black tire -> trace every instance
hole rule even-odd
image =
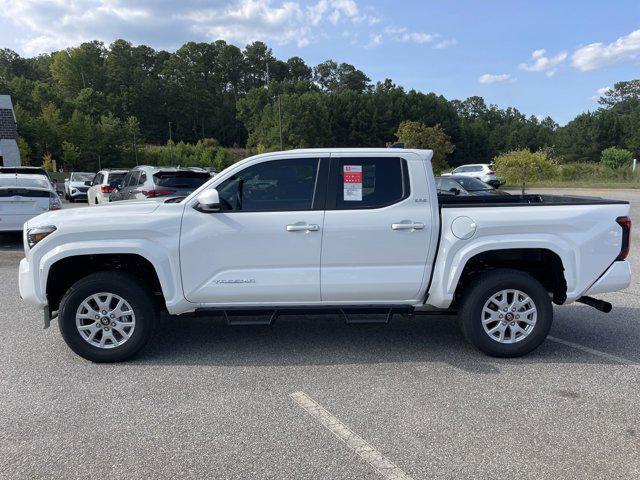
[[[122,361],[131,357],[143,348],[151,337],[157,321],[158,310],[152,294],[147,288],[141,285],[139,279],[124,272],[105,271],[89,275],[76,282],[66,293],[60,303],[58,319],[60,331],[67,345],[78,355],[93,362],[115,362]],[[76,313],[81,303],[89,296],[101,292],[106,292],[116,294],[128,302],[135,315],[135,326],[130,338],[121,345],[107,349],[92,345],[82,337],[76,326]]]
[[[550,330],[553,319],[553,309],[551,299],[548,292],[537,280],[527,273],[515,270],[501,269],[481,274],[475,278],[465,294],[458,314],[461,330],[466,339],[484,353],[496,357],[517,357],[525,355],[538,347],[546,338]],[[494,294],[507,289],[519,290],[529,296],[534,303],[537,311],[537,316],[535,324],[529,334],[515,343],[502,343],[492,338],[485,330],[482,324],[483,309],[486,303]]]
[[[70,196],[69,195],[69,199],[68,199],[70,203],[74,203],[75,201],[74,197]]]

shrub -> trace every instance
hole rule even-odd
[[[601,163],[606,166],[614,169],[624,167],[630,166],[633,160],[633,154],[628,150],[622,148],[614,147],[610,147],[602,151],[601,158]]]
[[[532,152],[526,149],[514,150],[505,154],[495,157],[493,161],[497,172],[509,185],[522,185],[522,193],[524,196],[526,183],[529,183],[542,180],[548,180],[554,178],[557,172],[557,165],[543,152]]]

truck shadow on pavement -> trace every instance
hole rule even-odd
[[[154,337],[146,349],[130,362],[138,364],[205,365],[214,366],[315,366],[408,363],[443,363],[464,372],[491,375],[500,373],[501,366],[544,363],[615,364],[615,362],[547,340],[540,348],[525,357],[513,359],[502,359],[487,357],[466,342],[457,326],[455,317],[418,317],[414,319],[396,318],[387,325],[346,325],[338,316],[321,316],[283,316],[273,326],[227,326],[222,317],[202,318],[186,318],[166,317],[162,319]],[[637,314],[637,309],[625,309]],[[419,368],[413,368],[414,373],[419,374]]]

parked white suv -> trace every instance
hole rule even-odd
[[[454,169],[451,173],[442,175],[450,175],[469,176],[480,180],[496,188],[498,188],[503,182],[496,175],[494,167],[492,164],[470,164],[460,166]]]
[[[116,188],[119,188],[123,179],[128,171],[129,170],[100,170],[93,179],[87,191],[87,200],[89,205],[96,205],[110,202],[110,196]]]
[[[64,191],[65,199],[71,202],[75,202],[77,200],[87,200],[87,191],[89,187],[86,183],[90,181],[94,178],[94,174],[85,172],[72,172],[64,181]]]
[[[268,153],[251,157],[232,165],[185,198],[111,203],[100,208],[99,216],[89,208],[46,213],[25,224],[25,258],[20,262],[19,283],[22,299],[44,310],[45,326],[56,315],[63,338],[77,354],[94,361],[118,361],[137,353],[149,339],[162,309],[174,315],[223,313],[230,323],[271,323],[276,316],[302,310],[339,312],[348,321],[388,321],[394,314],[458,314],[464,336],[482,351],[495,356],[510,357],[526,354],[545,341],[553,319],[552,302],[560,305],[578,301],[608,312],[612,305],[591,296],[627,288],[631,279],[628,255],[631,224],[628,202],[595,198],[534,195],[438,196],[430,162],[431,150],[387,149],[318,149]]]

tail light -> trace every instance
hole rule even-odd
[[[63,207],[62,206],[58,197],[57,194],[55,194],[51,193],[49,199],[49,205],[48,210],[50,211],[59,210]]]
[[[176,193],[176,190],[166,190],[155,189],[151,190],[142,190],[141,193],[147,197],[155,197],[159,196],[170,195]]]
[[[619,217],[615,220],[622,228],[622,240],[621,251],[616,260],[622,260],[626,259],[628,255],[630,250],[631,232],[631,227],[632,223],[630,217],[626,216],[624,217]]]
[[[103,193],[110,193],[115,189],[111,186],[107,185],[103,185],[99,187],[100,192]]]

